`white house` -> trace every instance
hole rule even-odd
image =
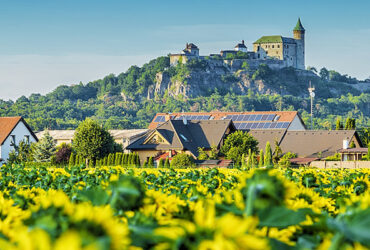
[[[8,159],[9,153],[13,150],[15,145],[19,145],[19,143],[23,140],[30,143],[39,141],[36,136],[28,125],[23,118],[19,116],[20,117],[0,117],[0,163],[4,163]]]

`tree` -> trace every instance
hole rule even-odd
[[[62,143],[61,145],[57,146],[56,151],[55,158],[55,162],[58,164],[67,164],[69,161],[70,156],[72,152],[72,147],[70,144]]]
[[[337,118],[336,123],[336,128],[334,129],[338,130],[342,130],[343,128],[343,124],[341,122],[340,118]]]
[[[148,162],[148,166],[146,167],[150,168],[154,168],[154,161],[153,157],[149,157]]]
[[[329,78],[329,71],[324,67],[320,70],[319,74],[322,80],[323,80],[327,81]]]
[[[190,167],[194,165],[193,158],[187,154],[185,153],[182,153],[175,155],[172,160],[170,166],[171,164],[171,168],[183,168]]]
[[[349,144],[349,148],[355,148],[356,146],[354,142],[355,141],[351,141],[350,146]]]
[[[165,168],[170,168],[170,163],[168,158],[166,158],[164,165]]]
[[[164,167],[164,163],[162,157],[160,160],[159,158],[158,167],[159,168],[163,168]]]
[[[253,152],[257,152],[258,141],[253,137],[246,132],[241,131],[239,130],[227,136],[221,149],[221,152],[225,155],[227,159],[232,159],[237,166],[241,163],[241,158],[242,154],[248,154],[249,148]]]
[[[346,121],[345,128],[345,130],[352,130],[356,129],[356,125],[355,120],[354,118],[350,118],[348,117]]]
[[[217,145],[216,147],[215,145],[211,147],[211,151],[209,153],[209,159],[214,160],[218,159],[218,152]]]
[[[72,151],[69,158],[69,165],[68,163],[69,167],[71,167],[75,165],[75,154],[72,152],[74,151]]]
[[[53,138],[50,135],[48,131],[46,131],[46,132],[42,138],[35,144],[33,155],[36,162],[50,162],[55,153],[56,149],[55,146],[55,142]]]
[[[18,145],[14,145],[14,148],[9,154],[7,162],[8,164],[17,163],[28,162],[33,160],[32,153],[32,148],[31,144],[27,143],[26,141],[22,140]]]
[[[265,167],[266,165],[267,167],[272,165],[272,153],[270,143],[271,142],[267,141],[265,149],[264,163]]]
[[[78,154],[82,156],[86,159],[87,165],[90,160],[94,162],[97,158],[101,158],[114,151],[114,141],[112,137],[109,132],[100,126],[97,122],[90,119],[86,119],[85,121],[80,124],[76,130],[73,141],[76,150]]]
[[[198,150],[198,160],[206,160],[210,157],[208,155],[204,150],[204,148],[199,147]]]
[[[274,164],[277,164],[279,160],[282,153],[283,153],[282,150],[279,145],[277,140],[274,141],[275,147],[275,149],[273,155],[272,160]]]
[[[264,154],[262,149],[261,148],[259,155],[259,162],[258,166],[261,167],[263,167],[264,158]]]

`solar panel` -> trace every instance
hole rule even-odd
[[[261,121],[262,115],[256,115],[255,121]]]
[[[241,121],[242,119],[242,115],[237,115],[235,119],[235,121]]]
[[[272,122],[270,128],[270,129],[274,129],[276,127],[277,123],[276,122]]]
[[[252,123],[247,123],[246,128],[246,129],[250,129],[252,125]]]
[[[259,123],[257,126],[258,129],[262,129],[263,128],[265,124],[263,123]]]
[[[282,127],[283,123],[284,122],[278,122],[275,128],[279,129],[280,128]]]
[[[244,115],[243,120],[244,121],[248,121],[250,117],[250,115]]]
[[[272,120],[274,119],[276,115],[275,114],[271,114],[267,116],[269,117],[266,118],[266,120],[270,121],[274,121]]]
[[[240,125],[239,129],[244,129],[242,130],[246,129],[247,123],[241,123],[241,127]]]
[[[252,115],[251,114],[249,122],[250,121],[255,121],[256,115]]]
[[[283,122],[282,128],[288,128],[289,124],[289,122]]]
[[[263,129],[264,128],[265,129],[269,129],[271,125],[271,122],[265,122],[264,125]]]
[[[224,118],[227,119],[231,119],[232,115],[228,115]]]
[[[264,114],[266,115],[262,115],[261,120],[262,121],[266,121],[268,116],[269,115]]]
[[[254,129],[257,127],[258,123],[252,123],[251,127],[249,128]]]
[[[164,120],[165,120],[164,116],[157,116],[155,120],[153,121],[156,122],[162,122],[162,117],[163,119]]]
[[[238,128],[239,130],[239,128],[241,124],[242,123],[234,123],[235,126],[237,130]]]

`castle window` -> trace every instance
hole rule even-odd
[[[280,48],[280,45],[277,45],[277,48]]]
[[[274,48],[274,45],[272,45],[272,48]]]

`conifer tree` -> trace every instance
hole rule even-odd
[[[118,152],[116,153],[115,162],[115,166],[119,166],[121,161],[122,155],[122,153]]]
[[[135,167],[136,161],[136,156],[133,152],[131,155],[131,159],[130,164],[131,166]]]
[[[146,168],[147,166],[147,161],[144,161],[143,166],[143,168]]]
[[[271,142],[267,141],[265,149],[264,163],[265,167],[266,165],[267,167],[272,165],[272,155],[270,143]]]
[[[251,168],[252,164],[252,150],[250,149],[248,150],[248,154],[247,167],[250,168]]]
[[[159,168],[163,168],[164,167],[164,163],[162,157],[160,160],[159,158],[158,167]]]
[[[154,161],[153,157],[149,157],[148,164],[148,168],[154,168]]]
[[[139,167],[140,167],[140,158],[138,153],[136,153],[136,166]]]
[[[338,130],[342,130],[343,128],[343,126],[340,119],[338,118],[337,117],[336,124],[336,128],[334,129]]]
[[[241,160],[241,166],[242,168],[246,168],[247,166],[245,154],[243,152]]]
[[[261,148],[259,155],[259,162],[258,166],[261,167],[263,167],[264,158],[264,154],[262,149]]]
[[[75,165],[75,156],[73,152],[72,151],[69,159],[69,167],[71,167]]]
[[[166,158],[164,166],[166,168],[170,168],[170,165],[169,158]]]
[[[105,156],[103,161],[103,165],[106,166],[108,166],[108,158],[109,157]]]
[[[256,161],[255,151],[254,153],[253,151],[251,158],[251,167],[254,168],[257,166]]]
[[[56,144],[54,140],[50,135],[48,131],[47,131],[41,139],[35,144],[33,154],[34,158],[36,162],[50,162],[52,157],[55,155],[56,150],[55,146]]]
[[[131,166],[132,158],[132,154],[130,154],[132,153],[128,154],[127,161],[127,166]]]

